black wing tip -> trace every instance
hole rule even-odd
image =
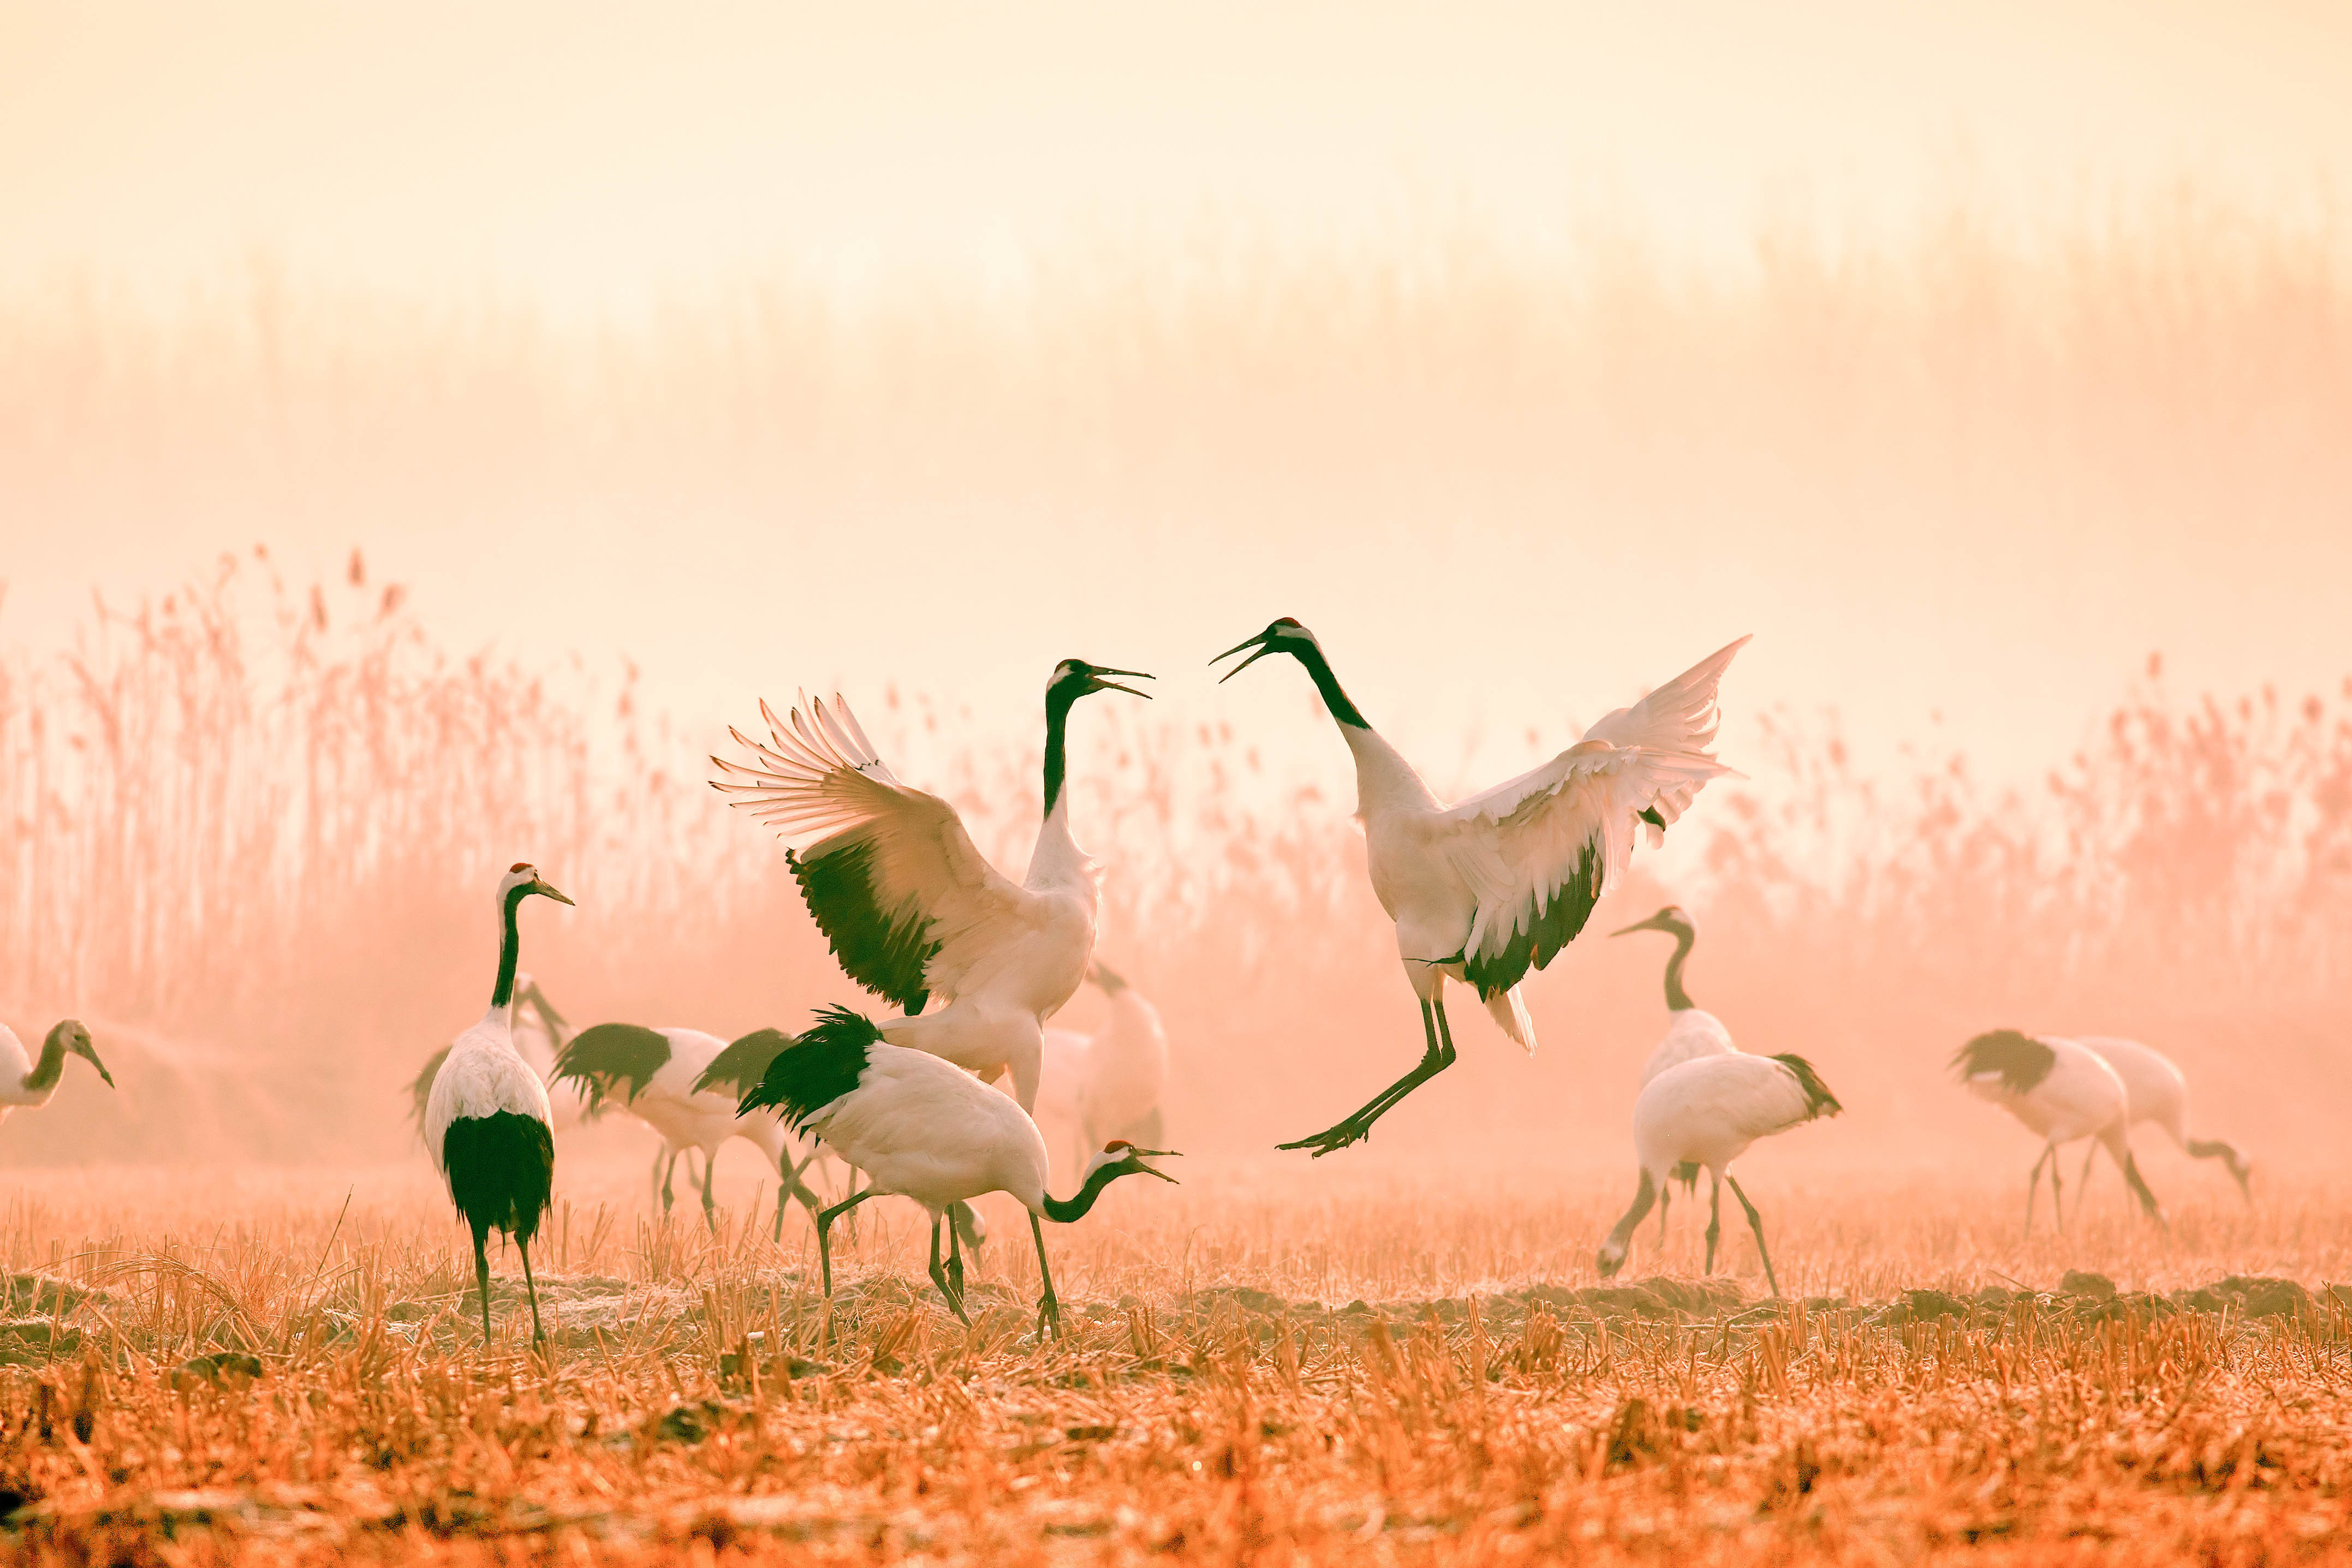
[[[1806,1095],[1808,1117],[1835,1116],[1843,1110],[1842,1103],[1829,1088],[1815,1068],[1805,1057],[1793,1053],[1775,1054],[1772,1059],[1787,1068],[1796,1078]]]

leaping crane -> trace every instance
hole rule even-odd
[[[1456,1058],[1443,998],[1448,977],[1472,987],[1507,1037],[1533,1053],[1536,1032],[1517,987],[1529,968],[1540,968],[1581,931],[1594,905],[1630,860],[1634,836],[1644,822],[1659,839],[1708,779],[1729,771],[1706,749],[1717,730],[1717,685],[1744,636],[1630,706],[1606,715],[1577,743],[1538,768],[1451,807],[1439,801],[1400,754],[1376,733],[1341,689],[1313,632],[1286,616],[1216,658],[1249,652],[1223,680],[1270,653],[1288,653],[1304,665],[1354,757],[1370,881],[1384,910],[1395,924],[1399,955],[1422,1008],[1426,1049],[1419,1064],[1390,1087],[1329,1129],[1280,1147],[1312,1149],[1318,1157],[1365,1138],[1378,1119]]]

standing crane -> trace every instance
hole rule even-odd
[[[1733,1053],[1696,1057],[1668,1068],[1648,1082],[1636,1100],[1633,1124],[1640,1171],[1634,1200],[1605,1240],[1595,1263],[1602,1278],[1614,1277],[1626,1260],[1633,1234],[1677,1164],[1690,1161],[1706,1169],[1713,1178],[1705,1270],[1710,1275],[1718,1243],[1720,1192],[1727,1182],[1748,1218],[1773,1296],[1780,1294],[1759,1214],[1727,1167],[1757,1140],[1842,1111],[1842,1106],[1807,1060],[1792,1054],[1763,1056]]]
[[[738,1114],[735,1092],[709,1086],[742,1071],[764,1050],[770,1058],[789,1038],[772,1030],[757,1031],[732,1044],[704,1031],[685,1028],[653,1029],[627,1023],[604,1023],[584,1030],[566,1045],[555,1064],[552,1082],[571,1086],[593,1110],[614,1102],[654,1130],[664,1142],[656,1164],[666,1215],[671,1207],[670,1174],[680,1153],[698,1150],[704,1163],[698,1184],[708,1227],[716,1231],[715,1161],[719,1147],[738,1136],[752,1144],[779,1173],[780,1184],[772,1235],[781,1241],[786,1204],[797,1198],[813,1217],[824,1206],[800,1178],[814,1150],[795,1156],[794,1141],[774,1118]]]
[[[1576,744],[1525,775],[1450,807],[1439,801],[1399,753],[1375,732],[1342,690],[1313,632],[1287,616],[1216,658],[1249,653],[1223,680],[1271,653],[1288,653],[1304,665],[1354,758],[1370,883],[1394,925],[1399,955],[1423,1010],[1425,1052],[1412,1070],[1338,1124],[1281,1148],[1310,1148],[1318,1157],[1364,1139],[1378,1119],[1456,1058],[1443,997],[1448,977],[1471,986],[1507,1036],[1532,1054],[1537,1036],[1518,988],[1529,968],[1540,969],[1582,929],[1595,904],[1629,862],[1636,831],[1646,822],[1656,842],[1708,779],[1728,771],[1706,749],[1717,729],[1717,685],[1743,637],[1632,706],[1605,716]]]
[[[902,1009],[877,1026],[890,1044],[923,1051],[992,1080],[1009,1071],[1024,1113],[1034,1106],[1040,1075],[1043,1027],[1082,983],[1093,950],[1098,894],[1096,867],[1073,839],[1066,779],[1066,727],[1071,706],[1086,695],[1108,690],[1148,695],[1108,677],[1151,678],[1074,659],[1056,665],[1046,687],[1042,824],[1024,882],[1015,884],[984,860],[949,802],[898,782],[877,757],[845,702],[803,702],[785,723],[761,703],[771,738],[765,744],[730,731],[753,756],[749,765],[711,758],[724,776],[713,785],[789,839],[816,837],[804,851],[788,847],[787,859],[813,916],[848,977]],[[924,1010],[933,992],[947,999],[944,1009]]]
[[[1675,946],[1664,971],[1664,994],[1670,1015],[1669,1029],[1645,1061],[1640,1081],[1644,1087],[1662,1071],[1683,1061],[1704,1056],[1738,1053],[1727,1029],[1712,1014],[1696,1007],[1683,985],[1683,969],[1695,944],[1695,925],[1679,905],[1667,904],[1649,918],[1618,929],[1612,937],[1644,931],[1660,931],[1675,936]],[[1675,1166],[1671,1176],[1694,1196],[1699,1166],[1686,1161]],[[1661,1186],[1658,1195],[1660,1245],[1665,1238],[1671,1184]]]
[[[2104,1057],[2074,1040],[2003,1029],[1974,1036],[1956,1052],[1951,1064],[1969,1091],[2004,1108],[2043,1140],[2043,1149],[2030,1175],[2025,1229],[2029,1233],[2040,1173],[2048,1166],[2056,1224],[2063,1233],[2063,1206],[2058,1152],[2063,1145],[2084,1138],[2095,1139],[2107,1149],[2150,1220],[2165,1224],[2159,1206],[2139,1174],[2128,1145],[2129,1098],[2123,1079]]]
[[[432,1084],[424,1122],[425,1138],[445,1176],[452,1202],[471,1228],[485,1341],[491,1339],[487,1235],[494,1228],[512,1238],[521,1257],[536,1343],[544,1340],[527,1249],[551,1204],[553,1159],[551,1113],[544,1082],[520,1054],[514,1043],[511,1012],[519,956],[518,909],[524,898],[538,894],[569,905],[573,902],[541,878],[529,862],[516,862],[499,882],[497,899],[501,923],[500,957],[490,1006],[481,1020],[456,1039]]]
[[[798,1127],[812,1132],[869,1178],[869,1186],[816,1216],[824,1289],[832,1295],[828,1229],[839,1216],[875,1196],[901,1195],[918,1201],[930,1215],[929,1273],[951,1309],[967,1324],[961,1252],[950,1228],[950,1256],[942,1265],[940,1222],[950,1205],[996,1191],[1007,1192],[1029,1210],[1041,1275],[1040,1332],[1059,1333],[1060,1313],[1043,1239],[1041,1219],[1072,1224],[1085,1216],[1112,1180],[1133,1174],[1176,1180],[1144,1161],[1174,1154],[1114,1141],[1090,1164],[1074,1197],[1057,1200],[1045,1193],[1049,1156],[1042,1135],[1025,1110],[936,1054],[888,1044],[874,1022],[845,1008],[827,1008],[798,1041],[772,1059],[760,1085],[743,1096],[742,1110],[775,1107]]]
[[[17,1035],[6,1024],[0,1024],[0,1121],[17,1109],[40,1109],[51,1100],[61,1079],[66,1056],[71,1054],[88,1061],[110,1090],[115,1082],[96,1053],[89,1030],[78,1019],[65,1019],[47,1031],[37,1062],[30,1057]]]
[[[1040,1125],[1068,1132],[1076,1141],[1076,1165],[1082,1165],[1113,1137],[1138,1144],[1158,1144],[1163,1136],[1162,1102],[1168,1079],[1169,1055],[1164,1028],[1156,1006],[1098,959],[1089,969],[1088,979],[1105,993],[1111,1009],[1108,1023],[1092,1037],[1060,1029],[1045,1031],[1045,1066],[1034,1115]]]
[[[2191,1157],[2220,1159],[2240,1187],[2242,1198],[2251,1203],[2251,1165],[2238,1148],[2224,1140],[2192,1138],[2188,1132],[2188,1087],[2184,1073],[2168,1057],[2137,1041],[2113,1037],[2081,1037],[2077,1042],[2104,1059],[2125,1083],[2130,1123],[2153,1122]],[[2098,1146],[2095,1142],[2086,1153],[2078,1186],[2078,1212],[2092,1160]]]

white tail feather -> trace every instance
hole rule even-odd
[[[1486,998],[1486,1009],[1506,1035],[1532,1056],[1538,1048],[1535,1028],[1518,987],[1514,986],[1503,994]]]

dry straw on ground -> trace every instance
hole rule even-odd
[[[1034,1273],[1009,1211],[979,1266],[974,1329],[960,1328],[922,1284],[912,1211],[869,1208],[830,1314],[810,1285],[808,1227],[795,1217],[784,1245],[626,1217],[635,1158],[585,1166],[542,1252],[553,1352],[526,1354],[517,1277],[499,1278],[500,1343],[481,1349],[458,1291],[465,1260],[421,1170],[351,1172],[352,1202],[324,1178],[198,1177],[168,1197],[131,1173],[37,1180],[13,1199],[5,1239],[15,1271],[0,1382],[0,1482],[17,1500],[0,1549],[37,1561],[646,1560],[667,1553],[828,1562],[1393,1561],[1920,1561],[2284,1562],[2339,1555],[2345,1525],[2347,1318],[2342,1294],[2269,1276],[2345,1272],[2340,1191],[2186,1194],[2168,1239],[2138,1225],[2106,1182],[2063,1240],[2017,1237],[2014,1186],[1760,1194],[1795,1300],[1765,1303],[1745,1244],[1714,1281],[1695,1279],[1696,1216],[1677,1228],[1667,1274],[1600,1286],[1587,1264],[1614,1190],[1598,1168],[1465,1176],[1383,1170],[1211,1170],[1183,1189],[1121,1197],[1054,1239],[1071,1333],[1046,1345],[1034,1336]]]

